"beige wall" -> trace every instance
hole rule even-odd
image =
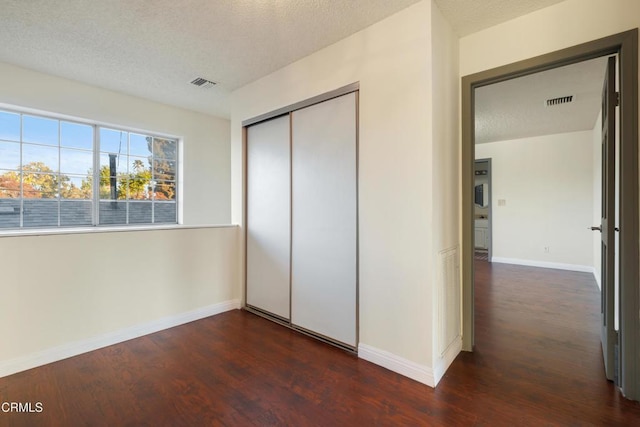
[[[594,188],[593,153],[593,131],[590,130],[480,144],[476,144],[476,159],[492,158],[492,255],[494,261],[509,262],[588,271],[592,271],[593,266],[592,233],[588,228],[592,225]],[[497,205],[500,198],[507,203],[503,206]],[[549,247],[549,253],[545,252],[544,247]]]
[[[11,237],[0,238],[0,259],[2,263],[2,279],[0,283],[0,332],[4,345],[0,346],[0,365],[13,359],[27,358],[36,353],[193,310],[238,298],[235,285],[237,260],[235,254],[239,231],[237,227],[213,228]]]
[[[432,110],[433,114],[432,127],[432,197],[430,205],[432,210],[432,224],[429,230],[432,251],[429,255],[429,269],[433,295],[433,360],[435,383],[439,381],[446,369],[460,349],[460,328],[461,306],[446,301],[460,296],[459,264],[460,214],[459,185],[460,157],[458,112],[459,108],[458,49],[458,38],[440,12],[434,2],[431,16],[432,34]],[[456,267],[453,279],[445,273],[445,263],[441,252],[452,250],[455,258]]]
[[[423,1],[413,6],[234,92],[232,96],[232,216],[234,221],[242,222],[242,121],[355,82],[360,82],[359,127],[359,220],[360,242],[359,310],[360,343],[406,359],[422,367],[431,367],[432,321],[431,273],[428,266],[433,244],[432,185],[432,129],[431,104],[432,100],[430,19],[431,1]]]

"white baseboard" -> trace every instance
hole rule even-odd
[[[597,285],[600,290],[601,288],[601,275],[600,273],[596,271],[595,267],[594,267],[592,272],[593,272],[594,277]]]
[[[512,264],[519,265],[537,267],[555,269],[583,272],[591,273],[594,271],[594,267],[581,265],[558,263],[548,262],[533,260],[527,260],[511,258],[496,257],[492,257],[491,262],[498,263]]]
[[[443,377],[446,371],[457,356],[461,352],[462,348],[462,337],[458,336],[447,348],[443,354],[441,358],[436,361],[434,371],[434,384],[437,385]]]
[[[414,380],[427,385],[431,387],[435,387],[434,375],[431,368],[406,359],[386,351],[364,344],[359,344],[358,349],[358,357]]]
[[[240,300],[230,300],[193,310],[188,312],[166,317],[87,339],[62,345],[24,356],[0,362],[0,378],[8,375],[68,358],[111,345],[119,343],[180,325],[235,309],[240,309]]]

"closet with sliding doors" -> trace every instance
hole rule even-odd
[[[245,122],[245,179],[246,268],[245,309],[346,349],[355,350],[357,346],[358,265],[357,137],[358,86],[352,85]]]

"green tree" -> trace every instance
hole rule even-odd
[[[104,165],[100,168],[99,181],[99,187],[100,199],[105,200],[111,199],[111,183],[110,170],[108,165]],[[93,174],[91,170],[86,180],[83,180],[82,187],[92,188]],[[118,199],[126,199],[126,191],[122,191],[122,188],[118,188]],[[117,174],[121,176],[122,178],[122,174]]]
[[[64,175],[58,175],[48,166],[42,162],[32,162],[23,166],[23,184],[31,187],[34,191],[23,191],[24,198],[54,198],[58,197],[60,193],[69,188],[69,178]]]
[[[153,181],[155,182],[154,191],[156,200],[175,200],[175,190],[177,147],[177,141],[168,139],[147,137],[147,142],[149,147],[149,151],[153,153]]]
[[[150,169],[145,169],[143,162],[140,160],[135,160],[133,166],[133,170],[127,177],[126,182],[128,186],[129,194],[129,199],[143,200],[151,198],[151,191],[153,191],[151,187],[151,179],[152,177]]]
[[[149,153],[155,153],[148,158],[149,167],[145,167],[143,160],[134,160],[130,172],[116,172],[115,177],[111,176],[109,165],[103,165],[100,170],[99,192],[101,200],[112,200],[112,177],[116,179],[116,200],[149,200],[153,198],[157,200],[175,200],[175,192],[177,142],[173,140],[161,138],[146,137]],[[83,180],[80,189],[72,190],[81,194],[91,191],[93,178],[90,170],[87,177]]]
[[[90,186],[84,186],[84,179],[80,187],[78,187],[73,183],[69,183],[68,185],[61,189],[61,197],[67,199],[91,199],[92,195],[92,191]]]
[[[6,172],[0,176],[0,198],[20,198],[20,186],[19,175],[13,172]]]
[[[133,164],[133,169],[130,173],[122,172],[116,173],[116,186],[117,200],[135,199],[136,200],[145,200],[150,199],[151,195],[150,191],[151,181],[151,170],[145,169],[143,161],[137,160]],[[111,199],[111,176],[109,166],[105,165],[100,168],[100,199],[107,200]],[[87,178],[82,182],[81,189],[85,188],[90,189],[92,180],[92,173],[89,173]]]
[[[22,171],[22,193],[24,198],[56,198],[61,195],[70,194],[76,194],[77,189],[70,182],[69,178],[65,175],[59,175],[43,162],[32,162],[23,166]],[[16,198],[20,197],[20,172],[7,172],[0,176],[0,197]]]

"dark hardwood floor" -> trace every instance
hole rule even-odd
[[[241,310],[230,312],[0,379],[0,402],[42,402],[42,413],[0,413],[0,426],[204,426],[213,425],[304,426],[439,425],[451,426],[640,425],[640,404],[628,401],[604,378],[599,338],[599,296],[595,283],[589,274],[477,262],[476,315],[477,344],[475,353],[461,353],[435,390]]]

